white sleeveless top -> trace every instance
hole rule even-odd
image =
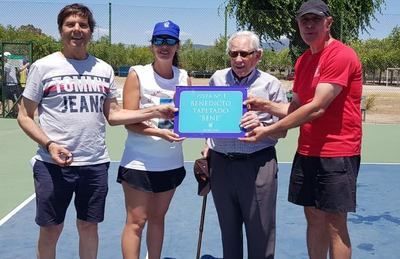
[[[179,168],[184,165],[182,146],[182,142],[176,143],[171,143],[159,137],[139,134],[128,130],[128,134],[123,155],[120,164],[122,167],[139,170],[154,171],[164,171]],[[153,69],[153,65],[149,64],[144,66],[140,65],[131,67],[129,71],[134,70],[138,77],[140,85],[140,108],[144,108],[160,104],[172,103],[175,91],[177,85],[187,85],[188,75],[185,70],[173,67],[173,79],[167,79],[160,77]],[[158,119],[153,119],[147,122],[159,128],[168,128],[173,129],[173,122],[168,120]]]

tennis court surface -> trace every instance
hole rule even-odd
[[[353,258],[377,258],[392,259],[399,258],[400,250],[399,242],[400,238],[400,190],[397,185],[400,181],[400,164],[362,164],[358,182],[358,205],[356,213],[350,213],[348,219],[353,250]],[[197,245],[202,198],[196,194],[197,186],[192,171],[193,162],[186,162],[187,175],[182,185],[178,188],[167,214],[165,236],[162,257],[181,259],[195,258]],[[293,258],[299,259],[307,257],[305,238],[305,223],[302,208],[287,202],[287,188],[291,163],[281,163],[279,174],[278,206],[277,215],[277,237],[276,258],[280,259]],[[35,204],[34,199],[23,206],[13,215],[8,215],[8,220],[3,220],[0,229],[0,259],[34,258],[38,227],[34,224]],[[116,173],[118,166],[118,162],[113,162],[110,168],[110,190],[107,202],[105,220],[100,226],[100,234],[99,259],[122,258],[120,246],[120,235],[123,227],[125,214],[123,195],[120,185],[115,182]],[[201,254],[203,259],[222,258],[222,253],[218,223],[211,195],[208,196]],[[78,239],[75,227],[75,213],[72,205],[68,212],[64,230],[59,241],[57,252],[59,258],[71,259],[78,258]],[[145,235],[142,242],[141,258],[146,258]]]

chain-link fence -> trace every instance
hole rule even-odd
[[[225,37],[236,31],[236,21],[226,16],[224,6],[217,8],[204,8],[147,6],[139,6],[132,4],[105,3],[107,4],[89,4],[97,23],[93,36],[93,42],[111,41],[113,48],[101,51],[101,45],[91,49],[95,55],[100,57],[110,63],[116,71],[126,72],[126,66],[150,62],[152,55],[143,55],[139,48],[146,49],[149,44],[154,24],[161,21],[171,20],[180,25],[181,29],[180,37],[182,44],[180,53],[182,66],[197,77],[206,77],[216,70],[228,65],[224,44]],[[388,65],[383,68],[365,70],[364,78],[366,84],[363,95],[367,109],[366,121],[380,123],[400,123],[400,103],[399,70],[389,70],[386,74],[386,68],[394,68]],[[12,28],[16,31],[22,26],[28,29],[53,37],[56,41],[60,39],[57,24],[57,16],[60,9],[70,3],[52,3],[12,2],[0,0],[0,29],[6,30]],[[288,42],[283,39],[283,44],[272,44],[274,49],[273,53],[266,49],[263,60],[259,63],[260,68],[278,76],[284,83],[285,87],[290,88],[292,81],[283,80],[291,77],[292,64],[281,60],[286,58],[281,52],[287,51]],[[372,34],[363,33],[361,39],[366,40],[376,37],[385,38],[390,34],[393,28],[387,28],[388,22],[396,18],[400,18],[400,14],[379,15],[379,22]],[[41,51],[46,48],[52,50],[60,47],[56,45],[49,47],[49,42],[34,44],[33,61],[41,57],[37,48]],[[0,42],[8,41],[8,37],[0,32]],[[18,42],[23,42],[27,40],[22,35]],[[195,51],[186,51],[189,47]],[[267,49],[268,44],[263,43]],[[338,35],[343,35],[339,31]]]

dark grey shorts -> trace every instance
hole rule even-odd
[[[152,192],[156,193],[168,191],[173,189],[179,186],[182,182],[186,174],[185,168],[182,167],[175,169],[164,171],[144,171],[126,168],[120,166],[118,172],[117,182],[121,183],[123,180],[127,183],[133,188],[146,192]]]
[[[17,84],[7,84],[4,90],[5,94],[5,98],[8,99],[15,101],[17,101],[18,97],[20,96],[23,91],[23,89]]]
[[[360,165],[360,156],[342,157],[329,158],[313,157],[304,156],[297,153],[294,159],[290,179],[288,200],[293,203],[304,206],[311,206],[324,211],[333,213],[342,212],[355,212],[356,206],[356,183]]]
[[[35,186],[37,210],[36,213],[36,223],[41,226],[55,225],[60,224],[64,221],[66,212],[74,193],[75,195],[74,202],[78,219],[85,221],[97,223],[103,221],[104,217],[105,202],[108,190],[108,173],[109,163],[98,164],[89,166],[79,166],[61,167],[55,164],[44,162],[36,159],[33,169],[34,182]]]

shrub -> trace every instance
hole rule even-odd
[[[376,102],[375,104],[376,99],[376,95],[372,94],[365,97],[363,101],[365,102],[365,108],[366,110],[370,110],[376,106]]]

